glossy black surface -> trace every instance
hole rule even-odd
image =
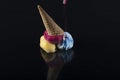
[[[57,79],[58,80],[98,80],[108,79],[117,80],[119,75],[120,69],[119,71],[120,65],[120,19],[119,2],[102,0],[98,1],[99,0],[90,1],[92,0],[69,0],[67,7],[68,26],[67,30],[72,34],[75,41],[75,44],[73,49],[74,51],[74,56],[70,63],[64,65],[61,70]],[[63,5],[61,4],[61,0],[9,0],[2,8],[7,16],[3,16],[3,20],[2,27],[2,31],[1,31],[3,35],[1,39],[2,57],[1,55],[0,66],[0,76],[1,80],[3,79],[8,80],[12,79],[19,80],[45,80],[47,75],[48,70],[48,66],[41,55],[39,45],[39,39],[40,37],[43,33],[45,29],[38,11],[37,8],[37,4],[40,4],[56,22],[64,29],[63,24],[64,20],[63,19]],[[7,24],[6,22],[7,19]]]

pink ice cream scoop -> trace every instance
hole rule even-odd
[[[45,31],[44,34],[45,39],[50,42],[56,44],[56,43],[60,43],[62,41],[63,37],[63,35],[58,35],[54,36],[48,35],[47,31]]]

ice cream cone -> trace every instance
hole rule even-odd
[[[39,4],[38,6],[37,6],[42,19],[45,26],[46,30],[48,34],[48,35],[52,36],[63,35],[64,33],[64,31],[60,28],[61,27],[56,24],[56,23],[47,13]]]

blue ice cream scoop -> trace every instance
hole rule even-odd
[[[68,32],[64,32],[64,34],[62,42],[57,45],[58,49],[63,49],[67,50],[72,48],[74,43],[74,41],[70,33]]]

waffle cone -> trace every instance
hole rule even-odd
[[[63,35],[64,31],[59,27],[61,26],[58,26],[55,22],[47,13],[39,4],[38,6],[37,6],[42,19],[45,26],[46,30],[48,34],[49,35],[54,36],[59,35]]]

